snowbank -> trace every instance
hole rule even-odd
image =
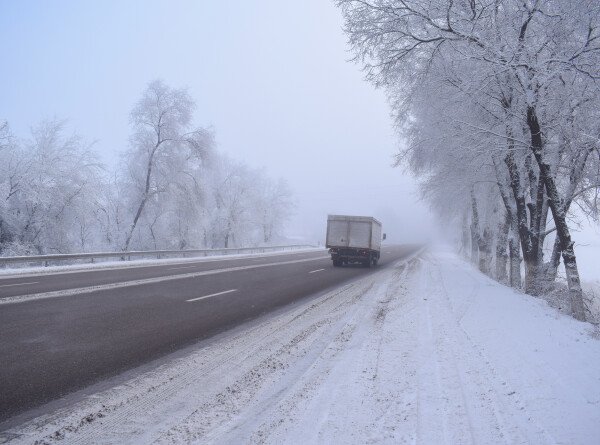
[[[42,417],[10,431],[15,443],[30,443],[37,439],[65,443],[368,443],[479,444],[530,443],[596,444],[600,435],[600,342],[591,335],[592,327],[559,313],[541,300],[517,293],[488,279],[452,255],[437,253],[380,271],[337,290],[198,345],[186,355],[103,393],[96,394],[73,407]]]

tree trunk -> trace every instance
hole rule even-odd
[[[565,216],[568,212],[576,191],[577,187],[581,180],[586,163],[589,156],[593,151],[594,146],[590,146],[589,148],[581,152],[573,162],[571,166],[570,177],[570,183],[567,191],[565,195],[565,199],[563,205]],[[553,250],[549,262],[545,266],[546,281],[553,282],[556,278],[561,256],[561,246],[560,239],[557,234],[554,241]]]
[[[478,236],[477,231],[473,224],[472,223],[470,228],[471,242],[471,251],[470,260],[472,264],[478,264],[479,259],[478,242]]]
[[[506,211],[505,217],[505,221],[499,225],[496,246],[496,279],[503,284],[508,284],[507,266],[508,258],[507,248],[508,244],[508,234],[510,229],[511,219],[510,214]]]
[[[536,212],[532,203],[527,207],[523,190],[521,183],[519,171],[514,158],[514,153],[511,149],[505,158],[505,163],[509,171],[511,187],[516,206],[516,223],[525,265],[525,292],[531,295],[537,295],[539,290],[538,281],[538,263],[537,259],[538,249],[537,239],[535,238],[528,221],[528,209],[531,217],[535,217]]]
[[[549,200],[549,204],[555,223],[559,240],[566,272],[572,309],[572,313],[573,317],[581,321],[585,321],[585,315],[582,292],[574,248],[574,243],[571,239],[570,232],[566,220],[566,213],[564,207],[561,202],[557,187],[553,178],[550,166],[545,160],[542,152],[543,146],[541,131],[534,107],[529,107],[527,111],[527,121],[531,136],[531,149],[536,159],[540,172],[543,177],[546,190]]]
[[[471,192],[472,208],[472,261],[477,264],[480,271],[486,275],[490,275],[489,267],[491,248],[491,235],[487,229],[487,228],[481,231],[479,223],[479,219],[476,199],[473,191]]]
[[[472,208],[471,234],[471,263],[479,265],[479,242],[480,236],[479,225],[479,221],[477,207],[475,197],[473,192],[471,192]]]
[[[536,275],[540,284],[543,277],[543,233],[545,230],[546,219],[544,215],[544,211],[547,212],[548,208],[546,204],[543,180],[543,174],[540,172],[536,188],[535,215],[533,219],[534,223],[532,227],[532,231],[535,241],[533,248],[537,249],[534,253],[537,261],[537,270]]]
[[[525,273],[524,288],[526,293],[530,295],[537,296],[541,294],[541,289],[539,283],[539,273],[538,262],[528,257],[526,258],[524,255],[524,265]]]
[[[126,238],[125,246],[123,250],[126,251],[128,250],[134,232],[140,217],[142,213],[149,196],[150,186],[151,182],[151,178],[153,166],[153,159],[155,154],[162,142],[159,135],[159,138],[155,146],[151,152],[149,157],[146,175],[145,186],[144,192],[128,234]]]
[[[466,211],[463,216],[462,226],[461,247],[460,252],[464,258],[466,258],[469,244],[469,234],[468,215]]]
[[[549,209],[548,200],[545,198],[541,206],[541,217],[539,227],[540,227],[539,236],[538,250],[539,250],[538,254],[540,273],[540,278],[543,279],[543,275],[545,270],[543,262],[544,260],[544,253],[543,255],[544,244],[546,237],[546,233],[547,221]]]
[[[560,263],[561,252],[561,244],[560,239],[557,234],[555,238],[552,252],[549,263],[546,266],[545,273],[547,282],[553,282],[555,281]]]
[[[511,287],[518,289],[522,288],[521,287],[521,272],[520,261],[521,263],[520,254],[520,245],[518,241],[513,234],[515,233],[511,228],[511,233],[509,236],[509,253],[510,283]]]
[[[479,261],[479,270],[483,273],[489,276],[490,274],[490,270],[491,244],[491,235],[490,231],[486,228],[478,239]]]
[[[516,209],[509,197],[509,192],[505,184],[505,177],[501,173],[498,163],[493,159],[500,195],[505,206],[506,216],[508,223],[508,233],[507,231],[508,245],[509,275],[509,282],[511,287],[516,288],[521,288],[520,249],[518,240],[514,237],[518,237],[518,226],[516,214]],[[512,162],[505,160],[507,167]]]

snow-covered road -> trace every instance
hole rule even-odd
[[[25,444],[41,439],[48,443],[300,443],[536,444],[597,444],[600,437],[600,344],[591,325],[576,321],[547,306],[544,301],[516,293],[491,281],[449,253],[428,253],[408,264],[400,263],[311,301],[220,336],[177,359],[72,406],[13,429],[1,436]]]

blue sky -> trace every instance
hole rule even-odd
[[[44,118],[55,116],[69,120],[69,128],[95,143],[94,147],[107,164],[118,162],[118,153],[128,146],[130,110],[150,81],[159,77],[172,87],[187,87],[197,103],[196,124],[214,127],[219,150],[254,167],[265,167],[269,175],[287,179],[298,200],[297,213],[289,229],[290,234],[316,238],[323,230],[327,213],[370,214],[382,219],[392,240],[401,240],[428,232],[430,215],[415,201],[413,179],[390,167],[397,145],[384,95],[365,82],[358,66],[351,62],[342,28],[341,12],[328,0],[194,1],[4,1],[0,3],[0,52],[4,61],[0,76],[0,118],[7,119],[16,135],[26,138],[29,127]]]

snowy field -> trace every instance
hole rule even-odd
[[[485,277],[451,254],[430,252],[408,264],[400,263],[325,295],[201,343],[183,355],[111,389],[90,396],[77,404],[10,430],[14,443],[136,443],[214,443],[225,444],[250,443],[281,444],[333,443],[506,444],[597,444],[600,437],[600,343],[593,325],[579,322],[552,309],[542,300],[519,294]]]

